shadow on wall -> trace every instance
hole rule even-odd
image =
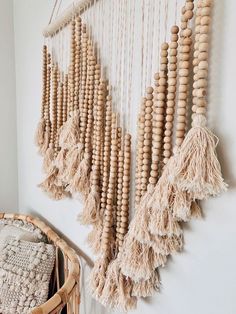
[[[216,135],[219,136],[220,141],[217,150],[219,158],[222,168],[223,175],[226,181],[229,185],[230,190],[236,188],[236,177],[232,170],[229,157],[230,151],[230,145],[229,141],[225,135],[220,133],[219,126],[220,126],[222,113],[224,109],[224,100],[222,96],[223,94],[224,82],[222,82],[224,65],[223,64],[224,51],[223,49],[224,37],[226,33],[225,26],[225,22],[226,16],[225,16],[227,1],[215,0],[213,8],[213,25],[210,36],[210,53],[209,64],[210,68],[209,75],[209,85],[208,89],[209,97],[209,105],[208,109],[209,121],[209,126]]]

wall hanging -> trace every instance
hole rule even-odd
[[[184,1],[150,0],[146,1],[122,0],[88,0],[75,3],[48,25],[44,32],[41,117],[36,134],[36,143],[43,158],[44,181],[39,185],[51,198],[58,200],[67,197],[82,197],[84,208],[79,217],[81,223],[93,226],[87,240],[98,257],[91,275],[91,290],[94,297],[106,306],[127,311],[136,307],[137,298],[150,296],[160,288],[159,268],[165,266],[169,256],[183,249],[183,234],[182,223],[201,216],[199,201],[217,195],[226,189],[216,154],[217,138],[206,126],[209,42],[212,0]],[[131,111],[135,105],[135,92],[141,101],[137,122],[137,132],[132,132]],[[133,92],[135,80],[141,83],[138,91]],[[129,209],[134,210],[134,216],[129,224]],[[131,132],[136,140],[131,144]],[[137,42],[140,48],[137,52]]]

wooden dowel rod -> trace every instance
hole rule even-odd
[[[73,17],[74,17],[80,14],[85,11],[90,5],[94,3],[94,0],[78,0],[76,4],[75,2],[62,12],[62,14],[60,15],[43,30],[43,36],[46,37],[50,37],[54,35],[61,29],[65,27],[69,24]]]

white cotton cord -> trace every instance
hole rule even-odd
[[[129,48],[129,62],[128,81],[128,85],[127,83],[128,91],[127,93],[128,97],[128,115],[127,128],[128,132],[130,131],[131,127],[131,114],[132,94],[133,74],[133,66],[134,46],[134,39],[135,33],[134,35],[135,27],[135,5],[133,0],[133,6],[130,6],[130,15],[129,38],[130,47]]]
[[[154,26],[153,28],[154,22],[155,5],[155,1],[150,3],[152,3],[152,5],[150,5],[149,10],[150,23],[149,24],[150,44],[149,62],[149,74],[148,72],[149,78],[149,82],[148,86],[151,86],[153,73],[153,56],[154,38]]]
[[[144,16],[144,0],[142,0],[141,7],[142,16],[141,23],[141,55],[141,84],[140,93],[141,93],[140,97],[141,99],[143,94],[144,88],[144,83],[145,85],[144,78]]]
[[[158,5],[158,32],[157,47],[158,45],[157,50],[157,56],[158,64],[157,69],[159,72],[160,62],[160,35],[161,19],[161,0],[159,0]]]
[[[164,28],[165,38],[164,36],[165,40],[164,40],[166,43],[167,39],[167,29],[168,15],[168,0],[166,0],[165,3],[165,24]]]

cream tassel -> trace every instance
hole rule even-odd
[[[222,177],[220,164],[216,155],[216,148],[218,141],[214,134],[210,130],[206,128],[206,119],[204,115],[196,114],[193,119],[193,125],[186,136],[182,144],[176,161],[176,165],[172,179],[177,185],[180,190],[186,191],[192,195],[194,199],[200,199],[198,200],[206,199],[211,195],[215,196],[228,188]]]
[[[124,275],[130,277],[133,281],[137,282],[141,280],[148,280],[151,276],[154,269],[160,266],[164,266],[166,262],[166,256],[163,256],[160,254],[155,253],[151,247],[145,244],[143,244],[136,240],[128,234],[125,239],[122,249],[121,253],[120,262],[121,270]]]
[[[126,277],[121,273],[118,258],[117,258],[111,262],[108,267],[106,275],[106,279],[104,287],[101,296],[99,300],[104,306],[109,306],[109,307],[118,309],[125,312],[136,308],[137,301],[136,297],[132,296],[131,295],[133,284],[130,278]]]
[[[59,171],[59,175],[60,177],[64,175],[63,174],[66,168],[66,161],[67,151],[68,153],[67,149],[63,149],[63,147],[59,152],[55,160],[55,165],[58,169]]]
[[[79,163],[78,168],[73,177],[69,183],[69,185],[67,187],[67,192],[68,190],[71,194],[82,193],[83,196],[87,196],[89,191],[90,177],[90,162],[89,164],[90,156],[86,153],[85,152],[83,160]]]
[[[66,156],[66,167],[63,175],[62,176],[62,180],[68,183],[73,179],[75,175],[79,165],[81,161],[83,150],[83,145],[81,144],[77,144],[71,148],[68,152]]]
[[[134,237],[135,239],[144,244],[150,244],[151,242],[151,235],[148,228],[151,214],[150,212],[150,208],[148,205],[150,199],[153,194],[154,190],[154,186],[150,184],[149,183],[147,190],[147,191],[142,198],[140,203],[135,213],[135,215],[130,224],[129,229],[129,235]]]
[[[99,220],[95,225],[94,223],[93,228],[88,235],[87,240],[88,243],[94,254],[99,254],[101,249],[101,245],[102,227],[102,220]]]
[[[181,235],[163,236],[153,236],[153,240],[151,245],[153,250],[158,254],[164,255],[167,256],[181,251],[183,247],[183,234],[179,234]]]
[[[107,267],[108,267],[109,261],[108,257],[104,256],[106,257],[102,257],[95,262],[94,267],[92,270],[90,278],[90,285],[92,294],[94,298],[98,300],[101,297],[103,289],[105,284]]]
[[[79,219],[81,223],[86,225],[90,224],[94,224],[97,223],[100,218],[100,194],[99,189],[98,187],[93,185],[91,188],[91,190],[86,199],[84,209],[81,215],[79,215]]]
[[[44,155],[49,147],[50,139],[50,129],[51,128],[47,127],[46,128],[44,135],[43,143],[39,150],[40,154]]]
[[[79,142],[79,116],[78,112],[74,112],[64,125],[60,128],[59,143],[60,147],[69,149],[75,145]]]
[[[44,155],[43,165],[43,169],[45,173],[50,173],[52,170],[54,166],[54,158],[55,154],[54,150],[52,146],[50,146],[47,150],[45,156]]]
[[[46,126],[46,122],[44,118],[41,118],[41,119],[38,124],[35,135],[35,142],[36,146],[40,147],[39,148],[39,151],[41,151],[41,149],[44,143],[44,137]]]
[[[58,170],[55,166],[49,173],[46,178],[42,183],[38,185],[43,191],[47,193],[49,197],[55,200],[60,200],[64,198],[69,196],[69,194],[65,192],[64,188],[61,184],[60,179],[58,182]]]
[[[154,295],[154,293],[160,290],[160,279],[158,269],[154,270],[151,276],[148,280],[142,280],[138,282],[134,282],[133,285],[132,292],[132,296],[139,297],[145,297],[143,298],[149,297]]]

